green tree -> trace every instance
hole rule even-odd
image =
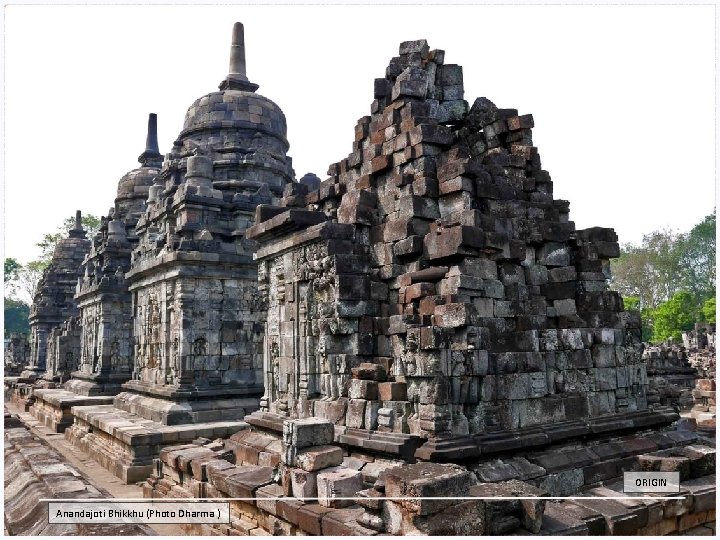
[[[13,297],[17,291],[18,283],[23,267],[15,258],[5,258],[4,263],[4,282],[5,296]]]
[[[716,214],[715,209],[712,214],[708,215],[687,234],[683,236],[678,246],[681,253],[679,261],[682,288],[691,291],[696,299],[700,301],[715,295],[716,257]]]
[[[641,309],[655,308],[662,302],[667,300],[678,290],[681,280],[680,258],[682,253],[679,241],[682,236],[668,229],[657,231],[644,235],[641,245],[626,244],[622,246],[621,257],[611,262],[612,276],[611,286],[624,296],[638,296]]]
[[[4,336],[7,337],[12,333],[20,333],[29,334],[29,324],[28,320],[30,309],[29,305],[24,302],[6,297],[4,299]]]
[[[704,302],[701,309],[702,318],[703,318],[705,322],[712,323],[716,323],[716,298],[713,296]]]
[[[671,338],[677,342],[681,342],[682,337],[681,332],[693,329],[695,323],[698,319],[700,315],[697,302],[692,293],[685,291],[679,291],[672,296],[668,301],[663,303],[654,310],[653,317],[653,333],[652,340],[655,342],[661,342]]]
[[[5,258],[4,263],[4,283],[7,283],[17,279],[22,266],[16,259],[12,258]]]

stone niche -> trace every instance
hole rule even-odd
[[[641,355],[639,316],[624,311],[621,295],[608,289],[609,260],[620,255],[616,235],[611,228],[576,229],[569,217],[569,202],[554,199],[550,175],[541,168],[540,156],[532,140],[533,117],[499,107],[482,96],[469,105],[464,99],[462,66],[444,63],[444,51],[431,50],[423,40],[403,43],[381,79],[376,79],[371,114],[358,121],[351,155],[329,167],[329,177],[313,192],[301,183],[288,185],[280,206],[260,206],[248,237],[258,241],[259,281],[268,303],[264,355],[265,393],[261,402],[263,412],[290,417],[320,416],[350,428],[444,438],[536,427],[647,410],[647,373]]]

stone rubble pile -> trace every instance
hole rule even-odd
[[[714,432],[716,428],[716,374],[715,325],[698,324],[693,332],[683,333],[683,340],[689,350],[689,362],[697,370],[699,377],[693,393],[694,404],[690,415],[695,419],[699,430]]]
[[[674,406],[683,411],[689,410],[693,405],[693,398],[692,393],[698,374],[696,370],[689,362],[687,353],[684,347],[675,345],[651,345],[644,349],[642,358],[646,362],[649,385],[648,394],[648,402],[651,406],[658,404],[665,406],[669,405]]]
[[[30,353],[29,343],[26,334],[11,333],[9,337],[5,342],[4,357],[4,372],[5,378],[19,376],[22,370],[27,363]]]
[[[185,445],[164,449],[143,489],[146,497],[178,497],[252,498],[256,500],[232,500],[230,525],[185,525],[188,534],[220,535],[299,534],[327,535],[424,534],[472,535],[629,534],[667,535],[686,531],[715,520],[715,449],[699,444],[697,435],[688,431],[651,432],[599,440],[591,448],[581,444],[559,447],[502,460],[490,460],[471,466],[422,462],[411,464],[361,452],[350,452],[333,442],[333,425],[327,420],[311,418],[285,421],[282,438],[272,431],[244,430],[223,441],[202,438]],[[658,500],[650,493],[640,500],[626,498],[622,485],[622,471],[680,471],[682,500]],[[616,498],[612,500],[585,499],[548,501],[534,498],[569,494]],[[490,500],[499,496],[527,498],[511,500]],[[420,499],[415,497],[455,497],[447,500]],[[579,483],[574,483],[577,473],[568,467],[579,467]]]
[[[444,62],[444,54],[422,40],[400,44],[400,55],[392,60],[383,79],[376,79],[372,114],[357,122],[352,154],[329,168],[330,177],[313,192],[301,184],[288,185],[280,206],[259,206],[248,236],[258,241],[259,281],[269,303],[266,330],[265,390],[260,409],[281,416],[319,416],[352,428],[435,439],[505,431],[647,409],[647,373],[640,355],[639,317],[624,311],[621,296],[607,289],[609,259],[620,254],[615,233],[610,229],[576,230],[568,215],[569,203],[552,199],[552,183],[532,142],[533,118],[478,97],[470,108],[463,98],[462,67]]]

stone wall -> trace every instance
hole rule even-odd
[[[342,425],[429,437],[464,436],[647,409],[647,373],[640,356],[639,317],[624,311],[621,296],[607,288],[610,258],[620,255],[616,234],[610,229],[577,230],[569,217],[569,203],[552,198],[552,182],[532,141],[533,116],[499,108],[484,97],[470,105],[464,100],[462,67],[445,63],[445,54],[422,41],[401,43],[399,56],[391,60],[384,78],[376,79],[371,115],[358,120],[352,154],[329,168],[328,177],[315,192],[298,183],[287,187],[279,207],[259,207],[249,236],[259,242],[260,283],[268,299],[263,410],[292,417],[320,416]]]
[[[688,411],[693,405],[692,393],[697,377],[697,371],[689,364],[688,355],[684,347],[675,345],[652,345],[645,348],[642,358],[646,362],[649,382],[648,401],[650,405],[660,404],[665,406],[669,405],[677,407],[681,410]]]

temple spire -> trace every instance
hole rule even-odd
[[[154,113],[149,113],[148,126],[145,151],[139,156],[138,161],[144,166],[153,167],[159,167],[162,162],[162,156],[159,151],[157,132],[157,115]]]
[[[244,40],[244,28],[242,23],[236,22],[233,27],[230,59],[229,74],[237,75],[243,78],[247,79],[246,74],[245,49]]]
[[[219,86],[220,90],[241,90],[253,92],[259,88],[259,86],[249,81],[246,74],[246,64],[244,34],[244,27],[242,23],[236,22],[233,27],[230,55],[229,73]]]
[[[82,217],[81,210],[76,210],[75,221],[74,227],[69,231],[69,238],[86,238],[86,232],[82,226]]]

